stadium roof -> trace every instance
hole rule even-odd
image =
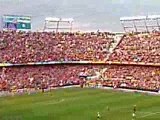
[[[151,19],[160,19],[160,15],[148,15],[148,17],[146,18]]]
[[[44,19],[47,21],[55,21],[53,22],[58,21],[61,19],[59,18],[47,17]]]
[[[47,21],[56,22],[60,21],[65,22],[73,22],[75,20],[72,18],[58,18],[50,17],[46,17],[45,20]]]
[[[68,22],[73,22],[75,20],[72,18],[64,18],[62,19],[61,20],[61,21]]]
[[[122,17],[121,16],[120,21],[128,21],[141,20],[147,20],[151,19],[152,20],[156,19],[160,19],[160,15],[150,15],[146,16],[138,16],[126,17]]]
[[[148,17],[144,16],[133,16],[131,17],[122,17],[121,16],[120,21],[126,21],[139,20],[144,20]]]

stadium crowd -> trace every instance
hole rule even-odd
[[[0,67],[0,90],[8,90],[28,88],[42,88],[55,87],[59,86],[83,84],[87,80],[90,82],[100,83],[104,86],[108,86],[116,88],[124,88],[137,89],[158,91],[160,88],[160,67],[145,66],[121,65],[46,65],[40,66],[35,66]],[[109,49],[114,41],[113,36],[115,35],[113,34],[96,32],[98,33],[65,33],[43,32],[26,32],[4,31],[0,31],[0,63],[21,63],[36,62],[59,61],[102,61],[106,58],[109,53]],[[122,39],[109,59],[110,61],[129,62],[160,63],[160,37],[159,33],[154,33],[150,34],[131,34],[127,35]],[[102,70],[107,69],[104,71]]]
[[[112,66],[108,66],[108,70],[104,73],[107,78],[106,85],[110,84],[110,86],[118,87],[131,88],[135,89],[150,90],[154,90],[158,91],[160,87],[160,67],[156,67],[140,66],[134,66],[126,65],[128,66],[120,65],[110,65]]]
[[[77,66],[69,65],[51,65],[49,66],[32,66],[16,67],[2,68],[0,72],[1,77],[0,84],[0,90],[4,89],[2,90],[8,89],[6,90],[13,89],[34,88],[40,88],[42,85],[43,84],[47,87],[61,86],[68,85],[81,84],[79,83],[84,79],[79,77],[86,76],[96,76],[95,71],[99,71],[98,69],[101,67],[96,67],[88,65],[85,66],[85,65],[80,66],[76,65]]]
[[[124,38],[117,47],[113,53],[110,57],[110,61],[128,62],[136,62],[153,63],[160,63],[160,33],[154,32],[156,33],[138,34],[129,34],[124,37]]]
[[[95,33],[65,33],[43,32],[26,32],[6,31],[1,31],[0,34],[0,63],[19,63],[38,62],[59,61],[100,61],[104,60],[109,52],[109,46],[110,48],[112,42],[114,42],[113,35],[114,34],[104,33],[99,33],[101,32]]]
[[[79,85],[84,82],[90,82],[99,83],[103,85],[104,86],[119,88],[123,88],[138,89],[145,90],[158,91],[160,86],[160,68],[156,67],[134,66],[129,66],[105,65],[50,65],[48,66],[34,66],[14,67],[2,68],[0,71],[1,79],[0,86],[0,90],[10,90],[14,89],[33,88],[41,88],[43,85],[46,88],[61,86],[72,85]],[[106,71],[102,72],[101,71],[105,68],[107,68]],[[96,77],[94,77],[98,75],[97,73],[100,73],[100,76]],[[88,79],[91,78],[93,79]]]

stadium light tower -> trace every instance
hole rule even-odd
[[[68,31],[72,32],[72,28],[74,20],[73,18],[59,18],[47,17],[45,20],[44,28],[43,31],[54,30],[55,30],[55,32],[63,31],[70,30]]]
[[[155,22],[154,26],[151,25],[150,27],[152,27],[157,30],[160,31],[160,25],[159,21],[160,19],[160,15],[150,15],[146,18],[148,18],[148,22],[149,21]]]
[[[149,15],[147,16],[141,16],[125,17],[121,17],[120,20],[121,23],[125,32],[150,32],[150,31],[152,32],[153,30],[158,31],[160,31],[160,25],[159,21],[160,19],[160,15]]]
[[[146,21],[146,16],[136,16],[134,17],[121,17],[120,20],[125,32],[138,32],[138,28],[141,27],[139,28],[144,28],[145,27],[147,31],[146,23],[145,25]],[[138,22],[142,22],[140,21],[144,21],[143,24],[139,25],[135,24]]]

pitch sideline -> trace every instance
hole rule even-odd
[[[144,112],[142,113],[146,113],[148,114],[138,117],[139,118],[143,118],[157,114],[160,114],[160,112],[153,112],[155,113],[151,112]]]

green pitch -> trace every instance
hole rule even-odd
[[[35,94],[11,97],[6,97],[0,98],[0,120],[97,120],[97,112],[99,112],[101,116],[100,120],[132,120],[133,105],[137,105],[136,120],[160,120],[160,96],[151,96],[143,94],[135,93],[125,93],[112,91],[108,90],[92,89],[70,88],[69,89],[65,89],[53,90],[52,92]]]

